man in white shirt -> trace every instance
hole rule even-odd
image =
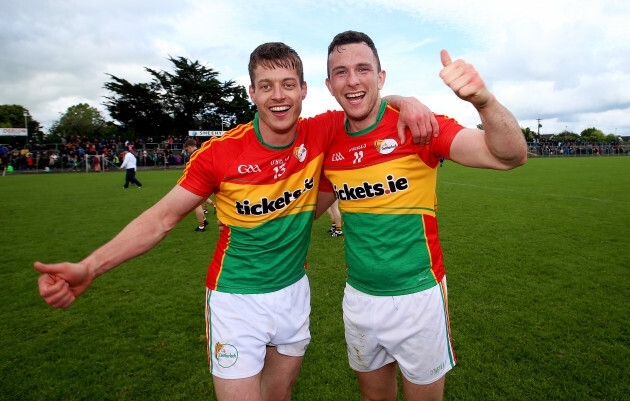
[[[131,152],[128,149],[123,150],[124,159],[122,164],[120,168],[122,169],[126,169],[126,176],[125,183],[123,187],[124,189],[128,188],[130,182],[135,183],[139,189],[143,185],[137,180],[135,176],[136,168],[136,159],[135,155]]]

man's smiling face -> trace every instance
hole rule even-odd
[[[370,48],[364,43],[353,43],[337,46],[331,53],[328,60],[329,70],[329,76],[326,80],[326,85],[331,93],[344,110],[351,126],[358,130],[365,128],[373,124],[376,120],[380,106],[381,97],[379,92],[385,82],[385,71],[379,71],[376,57]]]
[[[249,88],[250,97],[257,107],[259,115],[259,128],[264,140],[268,143],[267,136],[290,135],[292,140],[297,128],[297,124],[302,108],[302,102],[306,96],[307,87],[305,81],[301,86],[297,72],[293,69],[278,67],[270,69],[259,65],[255,69],[254,85]]]

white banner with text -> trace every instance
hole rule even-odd
[[[189,135],[189,136],[193,137],[198,136],[223,136],[221,135],[225,132],[223,131],[188,131]]]
[[[28,130],[25,128],[0,128],[0,136],[28,136]]]

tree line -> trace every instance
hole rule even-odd
[[[579,134],[565,130],[565,131],[553,135],[545,140],[558,141],[575,141],[580,140],[598,143],[617,143],[621,141],[619,137],[613,134],[606,135],[600,130],[594,127],[583,129]],[[523,134],[526,140],[531,141],[536,140],[540,140],[538,133],[532,130],[528,127],[524,128],[521,128]],[[477,129],[483,129],[483,124],[477,124]]]
[[[219,80],[219,72],[205,66],[198,61],[192,61],[184,57],[169,57],[174,69],[171,72],[144,67],[151,77],[151,81],[144,83],[132,83],[125,79],[108,73],[109,79],[104,85],[109,94],[103,103],[113,121],[108,122],[97,108],[84,103],[71,106],[52,124],[47,138],[47,142],[60,142],[61,137],[85,137],[89,139],[119,137],[128,139],[154,137],[187,136],[189,130],[218,130],[230,128],[253,120],[256,111],[255,105],[250,102],[246,88],[230,80],[223,82]],[[24,112],[29,112],[21,105],[0,105],[0,128],[24,128]],[[28,118],[29,137],[42,140],[42,128],[39,122]]]
[[[183,57],[176,58],[170,57],[174,69],[173,73],[144,68],[153,77],[149,83],[132,84],[125,79],[108,74],[111,79],[103,86],[113,94],[106,97],[105,106],[112,118],[119,123],[121,128],[135,137],[178,136],[186,135],[189,130],[219,130],[225,126],[230,127],[253,120],[256,107],[250,102],[245,88],[231,80],[222,83],[218,78],[218,72],[201,64],[197,61],[191,61]]]

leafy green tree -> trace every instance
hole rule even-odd
[[[50,131],[51,134],[59,137],[64,136],[72,137],[79,136],[84,136],[90,139],[98,138],[102,137],[103,132],[107,124],[99,110],[85,103],[81,103],[70,107],[61,115],[60,119],[53,122]]]
[[[199,63],[183,57],[175,58],[168,58],[174,66],[174,72],[161,71],[144,68],[152,77],[151,83],[132,84],[121,78],[110,75],[111,81],[104,85],[114,95],[106,97],[105,105],[113,118],[119,122],[124,129],[131,130],[135,136],[178,135],[186,135],[189,130],[197,129],[208,130],[219,130],[224,123],[230,126],[250,121],[254,117],[255,108],[248,98],[245,88],[232,81],[222,82],[218,80],[218,72]]]
[[[600,142],[604,141],[605,137],[604,133],[600,130],[595,128],[595,127],[584,129],[580,134],[581,137],[587,140],[596,142]]]
[[[131,136],[150,137],[164,135],[173,131],[173,121],[162,105],[161,96],[147,83],[133,84],[124,79],[110,75],[111,81],[106,83],[104,87],[116,95],[106,97],[107,101],[104,104],[113,119],[119,122],[123,132],[129,132]]]
[[[535,138],[536,134],[534,131],[531,131],[530,127],[524,128],[521,127],[522,132],[525,138],[527,139],[531,139]]]
[[[567,130],[565,130],[556,135],[556,137],[559,139],[570,140],[578,139],[579,137],[580,136],[576,133],[571,132]]]
[[[25,128],[25,112],[26,114],[26,128],[28,129],[28,138],[35,138],[41,140],[43,135],[40,123],[32,118],[29,111],[21,105],[12,105],[0,105],[0,128]],[[25,143],[27,137],[23,137],[23,142]]]
[[[26,122],[29,133],[35,133],[41,131],[41,126],[38,121],[34,120],[27,109],[20,105],[0,105],[0,128],[24,128],[25,120],[25,111],[26,113]]]
[[[154,87],[159,93],[163,100],[163,104],[168,112],[173,118],[176,132],[185,133],[190,129],[202,128],[204,120],[216,113],[217,108],[222,104],[225,93],[223,85],[217,78],[218,72],[204,66],[197,61],[191,62],[183,57],[176,58],[168,58],[175,66],[175,73],[146,69],[154,78]]]
[[[240,124],[246,123],[250,121],[254,118],[256,111],[256,106],[249,100],[249,96],[246,89],[242,86],[234,86],[232,82],[230,87],[226,89],[229,99],[228,103],[218,110],[223,120],[230,128]],[[218,124],[212,123],[211,127],[219,127],[220,123]]]
[[[606,142],[613,143],[618,143],[620,140],[620,138],[611,133],[611,134],[606,135],[605,140]]]

